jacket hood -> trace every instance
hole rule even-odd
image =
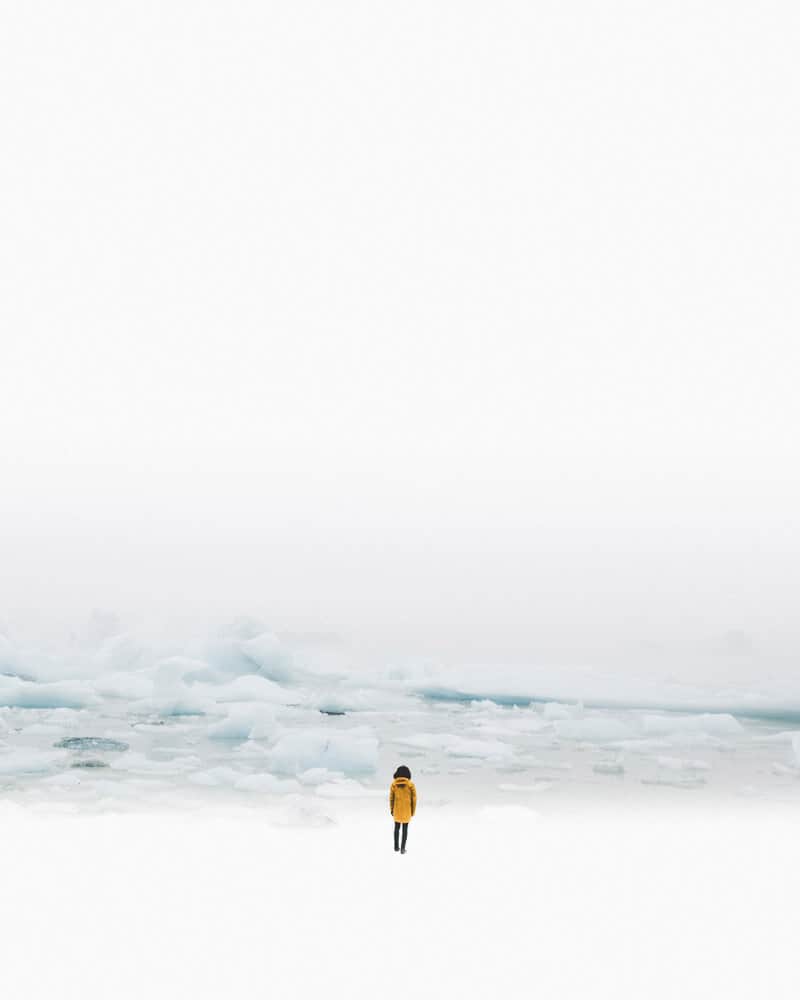
[[[400,785],[402,784],[405,785],[410,783],[410,779],[403,777],[399,777],[394,779],[393,780],[393,784]]]

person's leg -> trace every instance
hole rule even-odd
[[[405,850],[407,838],[408,830],[408,822],[402,824],[402,837],[401,846],[402,850]]]
[[[399,833],[401,824],[399,822],[395,822],[394,827],[394,847],[395,851],[399,850]]]

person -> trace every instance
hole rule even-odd
[[[417,795],[415,786],[411,780],[411,772],[407,766],[401,764],[394,773],[389,796],[390,812],[394,819],[394,849],[405,855],[409,820],[415,815],[417,800]],[[399,844],[399,835],[402,826],[402,842]]]

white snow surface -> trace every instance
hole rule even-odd
[[[786,902],[800,895],[795,826],[779,815],[730,814],[701,821],[673,811],[668,818],[549,818],[519,803],[452,814],[447,808],[420,812],[410,825],[408,853],[402,857],[391,849],[391,820],[384,812],[331,825],[317,807],[286,800],[279,814],[256,813],[38,818],[19,808],[0,804],[4,851],[15,863],[5,866],[0,922],[5,991],[19,1000],[131,1000],[252,995],[311,997],[335,995],[341,983],[349,1000],[439,999],[443,994],[464,998],[543,996],[600,1000],[710,1000],[790,999],[796,997],[796,929]]]

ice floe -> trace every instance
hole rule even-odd
[[[693,772],[708,771],[712,768],[709,762],[702,760],[696,760],[678,758],[667,756],[657,756],[656,761],[658,766],[673,771],[688,771]]]
[[[228,710],[227,717],[208,726],[206,731],[209,738],[215,740],[243,741],[250,739],[264,738],[273,735],[276,729],[276,711],[271,705],[254,703],[233,704]]]
[[[291,778],[280,778],[267,772],[240,776],[234,782],[234,788],[239,791],[256,792],[266,792],[272,794],[283,795],[301,792],[300,782]]]
[[[291,656],[275,635],[269,632],[265,632],[250,639],[242,641],[240,645],[241,652],[252,662],[263,676],[274,681],[285,682],[291,680],[293,673],[293,664]]]
[[[622,760],[607,760],[595,762],[592,767],[593,772],[598,774],[613,775],[621,775],[625,773],[625,767]]]
[[[656,736],[669,736],[673,734],[702,734],[720,738],[740,737],[743,732],[743,725],[729,713],[701,713],[696,715],[685,716],[648,714],[643,717],[642,723],[644,734],[649,737]]]
[[[627,739],[636,736],[636,729],[630,724],[611,718],[603,718],[595,715],[589,718],[558,721],[554,722],[554,728],[557,736],[561,739],[591,743],[605,743]]]
[[[705,783],[705,779],[701,777],[688,775],[684,776],[669,776],[657,775],[654,777],[646,777],[641,779],[642,784],[649,785],[671,787],[683,789],[694,789],[702,787]]]
[[[272,769],[280,773],[296,775],[312,768],[324,768],[349,774],[371,773],[376,769],[379,743],[374,731],[368,727],[357,727],[352,729],[335,731],[324,728],[310,728],[293,731],[284,731],[279,737],[269,756]]]
[[[17,749],[0,753],[0,775],[10,775],[44,773],[48,772],[61,765],[65,764],[69,759],[69,754],[65,751],[53,751],[34,749]]]
[[[80,681],[61,681],[46,683],[37,683],[20,679],[16,677],[0,676],[0,706],[28,708],[81,708],[99,704],[100,700],[89,685]]]
[[[431,751],[440,751],[451,757],[475,758],[489,760],[502,760],[512,757],[514,753],[513,745],[493,739],[482,740],[465,738],[456,734],[421,734],[404,737],[401,742],[406,746]]]

